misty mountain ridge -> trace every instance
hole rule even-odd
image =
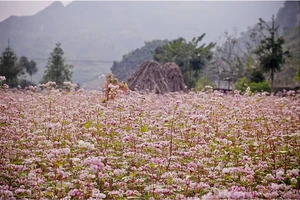
[[[124,54],[142,46],[145,41],[150,41],[154,39],[166,39],[171,40],[179,37],[183,37],[189,40],[193,37],[206,33],[204,40],[206,42],[216,41],[225,29],[229,30],[236,26],[240,30],[256,22],[259,17],[266,18],[271,17],[271,13],[278,10],[282,2],[170,2],[110,2],[106,1],[98,2],[81,2],[75,1],[65,6],[60,2],[55,2],[43,10],[32,16],[21,16],[23,17],[12,16],[0,23],[0,50],[3,51],[7,45],[8,38],[9,39],[13,49],[19,57],[23,55],[38,62],[39,73],[33,78],[37,83],[43,75],[48,58],[54,48],[56,43],[61,42],[68,63],[74,65],[74,70],[73,81],[81,84],[93,79],[102,73],[108,73],[112,63],[103,61],[109,61],[120,60]],[[239,21],[242,16],[248,16],[243,22]],[[268,9],[263,7],[269,5]],[[251,10],[249,6],[256,9]]]
[[[296,1],[286,1],[285,3],[284,1],[284,6],[280,8],[276,16],[276,22],[279,26],[279,30],[280,34],[283,34],[287,32],[296,26],[300,26],[300,11],[299,9],[300,3]]]

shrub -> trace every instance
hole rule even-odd
[[[245,92],[248,86],[248,83],[246,77],[242,77],[244,78],[241,78],[237,81],[235,85],[235,89],[241,91],[241,92]]]
[[[249,85],[250,88],[252,92],[263,92],[263,91],[267,92],[271,92],[271,88],[268,82],[264,81],[262,82],[257,82],[259,83],[254,82],[250,82]]]
[[[267,81],[259,82],[248,82],[245,76],[237,81],[235,85],[235,89],[241,91],[243,94],[246,91],[247,87],[250,87],[251,92],[261,92],[265,91],[266,92],[270,92],[271,90],[271,88],[268,82]]]

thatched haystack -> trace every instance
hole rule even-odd
[[[132,76],[132,77],[128,79],[128,86],[130,90],[146,91],[153,92],[159,94],[163,94],[171,91],[170,90],[168,84],[165,79],[165,77],[161,69],[161,67],[159,63],[154,61],[144,61],[137,70]]]
[[[165,75],[165,78],[169,86],[170,90],[170,92],[183,91],[187,91],[187,88],[184,82],[182,74],[180,69],[178,65],[177,64],[172,62],[167,62],[169,63],[165,63],[162,67],[163,74]]]
[[[145,91],[153,92],[158,94],[162,94],[170,92],[183,91],[187,91],[183,79],[181,72],[178,66],[174,63],[167,63],[162,67],[158,62],[154,61],[144,61],[137,70],[128,81],[128,86],[130,90]]]

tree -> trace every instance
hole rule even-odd
[[[238,38],[237,36],[237,32],[234,28],[232,35],[227,31],[225,31],[223,36],[219,38],[219,42],[215,49],[213,61],[213,65],[210,70],[213,75],[215,76],[218,81],[218,89],[221,85],[221,81],[228,81],[228,89],[238,80],[245,76],[248,78],[250,71],[256,67],[255,62],[256,58],[254,56],[253,50],[254,50],[259,41],[260,33],[257,26],[249,27],[247,31],[242,33]]]
[[[278,37],[276,33],[279,27],[280,26],[275,26],[275,20],[273,15],[271,24],[269,24],[260,18],[259,21],[258,25],[269,34],[267,35],[266,36],[263,32],[263,38],[260,42],[260,44],[255,52],[258,56],[260,62],[260,66],[263,71],[265,72],[269,72],[270,73],[271,83],[271,91],[273,91],[274,74],[279,71],[281,70],[281,66],[285,63],[285,59],[289,56],[289,52],[287,51],[283,51],[282,45],[284,44],[284,40],[282,37]]]
[[[72,74],[72,70],[73,66],[65,63],[65,59],[63,50],[60,43],[57,43],[55,48],[54,49],[51,53],[48,61],[48,65],[45,67],[47,68],[43,77],[42,82],[45,83],[51,81],[57,82],[56,83],[58,87],[62,87],[64,82],[67,81],[71,81]]]
[[[24,56],[23,55],[20,59],[19,63],[25,68],[26,72],[30,75],[31,79],[31,83],[32,81],[32,77],[38,70],[38,68],[36,66],[36,62],[32,60],[30,61],[28,61],[28,58]]]
[[[205,44],[199,45],[203,38],[204,38],[205,34],[203,34],[199,37],[193,38],[189,43],[184,38],[180,38],[172,41],[165,45],[157,48],[153,53],[153,59],[162,64],[169,62],[175,62],[180,68],[184,78],[186,85],[190,88],[194,87],[197,79],[199,78],[201,70],[209,63],[213,55],[212,50],[216,44],[212,43],[207,45]]]
[[[6,81],[7,83],[10,87],[14,87],[18,85],[18,76],[22,74],[23,72],[23,67],[20,65],[19,65],[17,61],[18,59],[12,48],[11,48],[9,44],[8,47],[5,49],[0,58],[0,75],[6,77]]]

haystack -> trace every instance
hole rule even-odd
[[[158,94],[162,94],[170,92],[183,91],[187,91],[180,69],[175,63],[166,63],[165,65],[161,66],[158,62],[154,61],[144,61],[137,70],[128,81],[128,87],[132,90],[153,92]]]
[[[165,79],[165,76],[162,71],[161,67],[159,63],[155,61],[144,61],[137,70],[132,76],[132,77],[128,79],[128,86],[130,90],[146,91],[153,92],[158,94],[162,94],[170,92],[170,89],[168,84]]]
[[[170,92],[183,91],[187,91],[187,88],[184,82],[182,74],[180,69],[178,65],[177,64],[172,62],[167,62],[169,63],[165,63],[162,67],[163,74],[165,75],[165,78],[169,86],[170,90]]]

